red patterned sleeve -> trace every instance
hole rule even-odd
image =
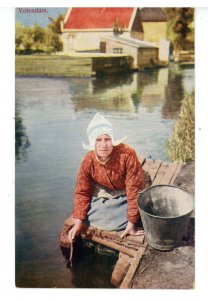
[[[88,211],[92,195],[92,185],[93,181],[90,174],[90,159],[86,156],[82,162],[80,167],[79,170],[76,184],[74,194],[74,206],[73,217],[82,220],[84,220]]]
[[[137,201],[139,191],[143,190],[144,188],[144,180],[142,170],[142,168],[135,151],[132,148],[132,152],[128,157],[126,163],[126,179],[125,181],[127,198],[128,206],[128,221],[135,223],[138,221],[140,215],[138,206]]]

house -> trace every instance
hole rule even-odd
[[[132,52],[135,47],[142,49],[145,48],[145,52],[151,53],[155,52],[152,58],[155,62],[155,54],[157,51],[157,60],[168,62],[169,56],[169,43],[166,38],[167,20],[166,16],[160,8],[146,8],[120,7],[95,7],[93,8],[87,7],[81,8],[69,8],[61,27],[61,36],[63,44],[63,50],[64,54],[83,52],[96,52],[109,53],[110,46],[107,44],[112,42],[113,38],[115,43],[119,43],[118,48],[119,50],[121,43],[123,44],[122,53],[127,54],[131,51],[127,48],[131,45]],[[153,50],[153,46],[160,50]],[[138,57],[138,50],[137,53],[134,57]],[[123,38],[122,42],[117,40]],[[138,42],[136,47],[136,41]]]
[[[141,39],[146,41],[158,43],[158,46],[161,40],[166,40],[167,38],[167,18],[164,12],[159,8],[141,8],[139,12],[140,18],[142,25],[143,30],[143,34]]]
[[[62,27],[62,34],[63,48],[65,53],[74,52],[96,52],[100,52],[100,37],[106,34],[114,34],[115,27],[117,24],[118,29],[122,27],[124,37],[125,36],[129,36],[135,17],[137,10],[136,8],[108,8],[69,8],[65,17]],[[140,29],[138,25],[138,32]]]
[[[121,35],[122,36],[109,36],[101,37],[101,44],[103,49],[105,49],[105,53],[114,53],[127,54],[133,58],[133,64],[131,68],[134,69],[141,69],[153,67],[157,66],[159,63],[159,48],[153,44],[149,43],[133,38],[125,38]]]

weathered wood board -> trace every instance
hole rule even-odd
[[[160,160],[146,160],[142,166],[145,171],[150,175],[152,181],[151,185],[164,184],[173,184],[174,181],[178,175],[180,171],[183,164],[179,163],[171,162],[164,162]]]
[[[113,249],[123,253],[127,254],[132,257],[134,257],[136,252],[141,247],[143,247],[144,239],[144,235],[138,236],[126,236],[122,238],[119,236],[121,235],[123,231],[115,232],[117,231],[110,231],[112,232],[102,230],[92,227],[87,227],[82,229],[81,236],[82,238],[93,241]],[[69,230],[73,225],[74,223],[73,218],[71,215],[64,223],[64,227],[61,232],[60,239],[60,245],[63,247],[70,248],[70,242],[68,238],[67,234]]]

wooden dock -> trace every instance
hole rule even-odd
[[[119,257],[112,274],[111,283],[115,286],[121,288],[129,288],[135,273],[145,252],[147,246],[147,242],[144,235],[142,236],[127,236],[123,238],[119,238],[122,232],[110,232],[97,229],[98,228],[89,227],[81,233],[81,238],[88,240],[93,241],[102,245],[106,246],[119,252]],[[159,160],[151,160],[145,159],[141,162],[145,181],[145,188],[151,185],[166,184],[181,186],[181,182],[176,180],[179,178],[182,168],[184,169],[186,166],[185,164],[170,162],[166,162]],[[68,239],[67,234],[72,225],[72,218],[70,217],[65,222],[60,237],[60,245],[63,247],[70,248],[70,244]]]
[[[145,182],[147,188],[149,185],[168,184],[173,184],[180,171],[183,164],[179,163],[171,162],[167,162],[159,160],[146,160],[146,159],[142,161],[142,166],[143,170],[149,174],[151,182],[150,182],[148,186],[148,182]]]

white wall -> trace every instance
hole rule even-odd
[[[114,33],[111,31],[93,31],[89,32],[79,31],[75,31],[73,32],[64,32],[61,34],[61,38],[63,43],[63,52],[66,53],[72,53],[78,51],[87,51],[98,50],[100,47],[100,40],[101,40],[103,36],[107,35],[108,36],[114,36]],[[122,33],[122,37],[129,37],[131,33],[127,32]]]
[[[164,39],[161,39],[159,43],[159,60],[164,62],[168,62],[169,60],[170,42]]]

